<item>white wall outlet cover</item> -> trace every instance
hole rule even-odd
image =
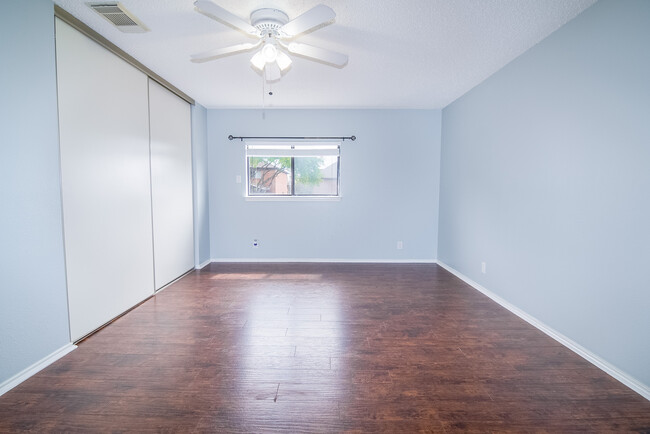
[[[486,264],[487,263],[483,262],[481,264],[481,271],[484,275],[486,272]]]
[[[403,249],[403,241],[397,241],[397,249],[399,250]]]
[[[241,184],[242,180],[242,179],[241,175],[236,175],[236,182],[237,184]]]

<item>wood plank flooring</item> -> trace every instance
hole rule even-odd
[[[0,398],[0,432],[454,432],[650,432],[650,402],[507,311],[436,265],[316,264],[212,264],[200,271],[195,271],[80,344],[79,348]]]

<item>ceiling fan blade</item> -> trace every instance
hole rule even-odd
[[[258,43],[245,43],[222,48],[215,49],[191,55],[191,61],[195,63],[200,63],[209,61],[224,56],[237,53],[242,52],[248,51],[256,48],[262,43],[261,39]]]
[[[336,15],[334,11],[327,6],[321,4],[314,7],[286,24],[280,28],[280,33],[287,38],[291,38],[296,36],[322,24],[326,23],[334,19]]]
[[[242,31],[247,34],[258,36],[260,35],[259,30],[240,18],[209,0],[198,0],[194,2],[194,4],[198,11],[210,17]]]
[[[284,47],[291,53],[297,54],[302,56],[338,67],[344,67],[348,61],[348,56],[344,54],[313,46],[301,43],[292,42]]]
[[[267,63],[264,68],[264,72],[266,82],[271,82],[279,80],[281,77],[281,71],[277,63],[273,62],[271,63]]]

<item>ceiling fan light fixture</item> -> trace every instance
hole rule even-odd
[[[262,72],[266,63],[266,62],[263,55],[261,50],[260,49],[250,60],[250,61],[253,67],[259,71]]]
[[[266,63],[272,63],[276,61],[278,55],[278,51],[276,47],[273,43],[267,42],[262,49],[261,52]]]
[[[278,65],[282,73],[286,72],[288,70],[292,63],[290,57],[283,52],[278,50],[277,55],[276,62]]]
[[[281,77],[281,72],[279,66],[275,63],[267,63],[264,68],[264,73],[265,81],[268,82],[273,82],[278,81]]]

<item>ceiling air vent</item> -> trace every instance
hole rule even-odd
[[[119,30],[126,33],[143,33],[150,30],[134,15],[130,12],[119,2],[103,2],[101,3],[87,3],[89,7],[95,11],[114,25]]]

